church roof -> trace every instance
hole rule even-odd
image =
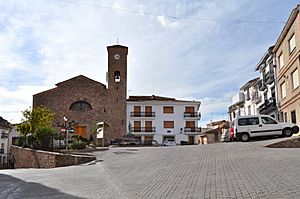
[[[105,87],[107,86],[99,82],[89,78],[83,75],[79,75],[77,76],[76,76],[72,78],[65,80],[54,85],[58,86],[61,85],[62,85],[71,81],[79,81],[77,80],[81,81],[84,80],[82,81],[88,80],[86,81],[91,81],[91,82],[100,84],[100,85]]]
[[[106,88],[106,85],[103,84],[99,82],[89,78],[83,75],[79,75],[77,76],[76,76],[72,78],[66,80],[55,84],[56,87],[36,94],[34,95],[38,95],[49,91],[52,90],[56,89],[56,88],[65,84],[69,84],[71,82],[86,81],[90,81],[88,82],[99,84],[99,86]]]

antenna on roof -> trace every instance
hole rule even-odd
[[[119,45],[119,38],[117,38],[116,41],[117,45]]]

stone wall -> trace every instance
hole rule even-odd
[[[11,154],[14,155],[16,160],[15,164],[15,168],[50,168],[66,166],[75,165],[86,163],[96,159],[94,156],[83,155],[79,155],[63,154],[54,152],[50,152],[25,148],[15,146],[11,146]]]
[[[270,145],[265,146],[271,148],[300,148],[300,138],[298,137],[294,138],[291,138],[291,139],[279,142],[270,144]]]

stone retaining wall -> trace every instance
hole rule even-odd
[[[265,147],[274,148],[300,148],[300,138],[298,137],[294,138],[291,138],[291,139],[279,142],[268,145]]]
[[[44,151],[25,148],[20,147],[16,146],[11,146],[10,152],[14,156],[16,160],[15,164],[15,168],[50,168],[66,166],[75,165],[86,163],[96,159],[94,156],[83,155],[61,154],[62,153]]]

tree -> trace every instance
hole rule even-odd
[[[18,125],[18,128],[21,134],[23,134],[25,138],[25,144],[26,142],[26,137],[29,133],[30,134],[41,143],[42,143],[42,139],[43,135],[47,136],[45,135],[53,134],[54,130],[52,126],[52,124],[54,117],[54,113],[50,110],[42,106],[39,107],[31,109],[27,109],[24,111],[22,111],[23,116],[22,121],[22,123]]]

